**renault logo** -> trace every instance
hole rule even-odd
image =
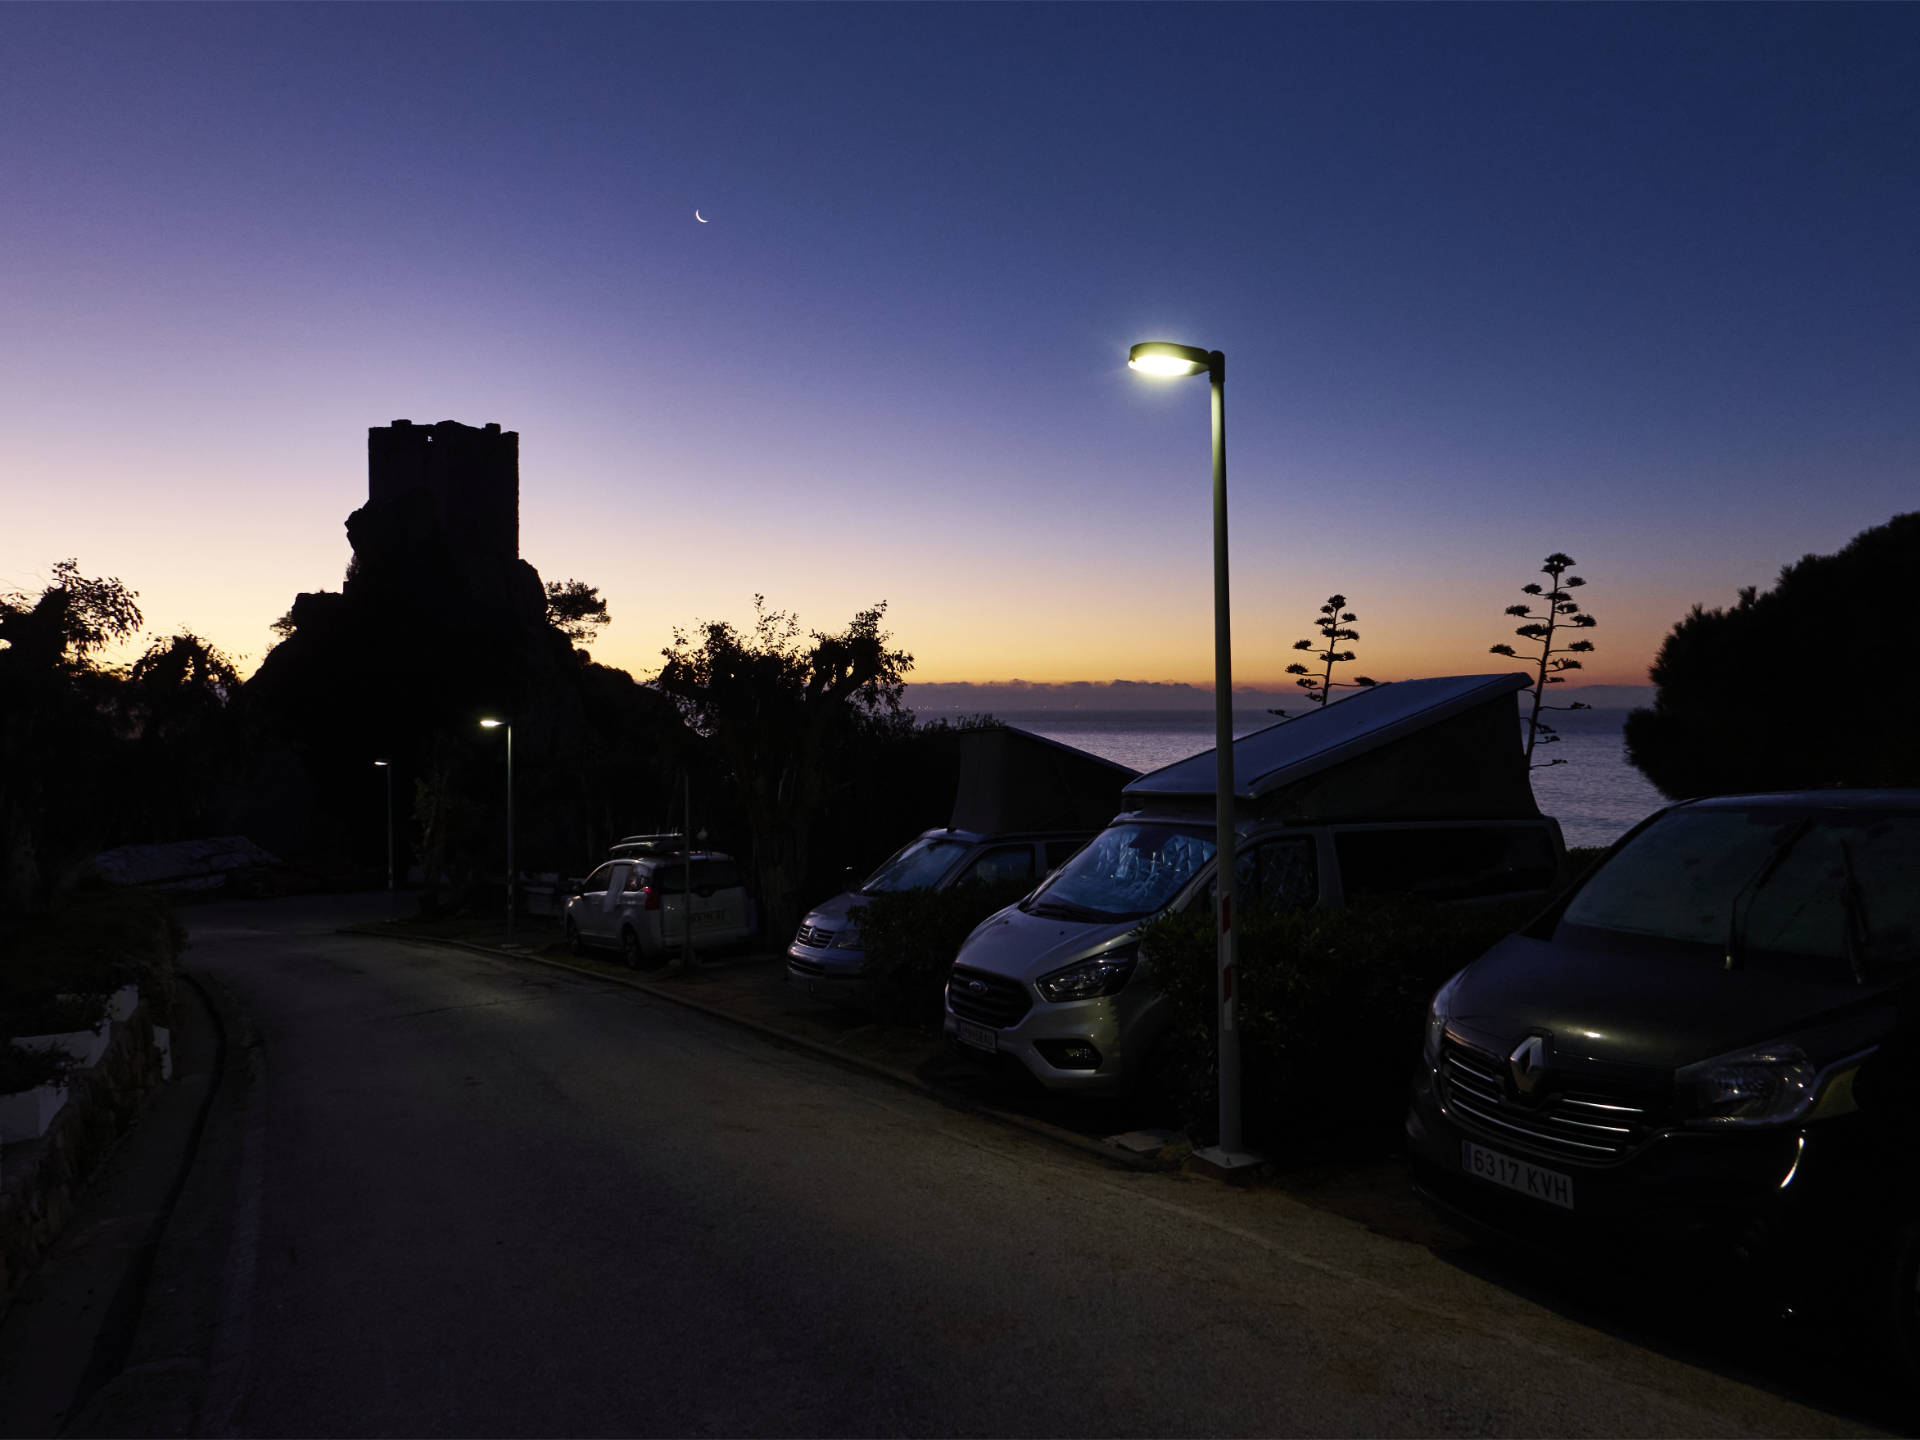
[[[1510,1074],[1516,1090],[1520,1095],[1527,1096],[1533,1093],[1546,1069],[1548,1054],[1547,1039],[1539,1035],[1532,1035],[1523,1040],[1510,1055]]]

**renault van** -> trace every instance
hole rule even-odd
[[[1715,1251],[1761,1264],[1787,1289],[1844,1288],[1851,1309],[1871,1321],[1910,1374],[1920,1374],[1920,1013],[1914,984],[1920,955],[1920,790],[1830,790],[1726,797],[1677,804],[1650,817],[1539,918],[1458,973],[1434,996],[1406,1123],[1416,1185],[1434,1204],[1467,1227],[1550,1248]]]

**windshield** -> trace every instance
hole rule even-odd
[[[1745,956],[1795,957],[1839,978],[1855,973],[1881,978],[1909,967],[1920,930],[1920,816],[1880,811],[1818,811],[1772,807],[1747,810],[1699,809],[1677,811],[1654,823],[1598,870],[1570,902],[1562,918],[1575,925],[1709,945]]]
[[[1188,828],[1159,823],[1123,823],[1109,827],[1078,852],[1022,905],[1031,913],[1087,920],[1116,920],[1140,918],[1162,910],[1213,857],[1216,845],[1197,827]]]
[[[891,892],[934,887],[972,847],[971,842],[952,839],[922,837],[900,850],[867,879],[860,888],[865,893]]]

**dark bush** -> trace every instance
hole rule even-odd
[[[1409,900],[1373,901],[1338,910],[1313,910],[1247,917],[1240,932],[1238,1017],[1242,1051],[1243,1124],[1247,1144],[1275,1157],[1392,1147],[1405,1111],[1408,1079],[1419,1054],[1426,1005],[1440,983],[1540,910],[1537,900],[1444,906]],[[1212,916],[1188,913],[1155,920],[1142,930],[1143,950],[1167,999],[1172,1022],[1153,1070],[1194,1137],[1212,1136],[1216,1126],[1216,942]]]
[[[174,959],[184,942],[184,928],[169,903],[161,896],[132,887],[104,886],[75,890],[62,910],[6,926],[0,933],[0,1046],[11,1052],[0,1067],[0,1094],[58,1076],[40,1073],[55,1062],[40,1058],[23,1059],[7,1042],[14,1036],[59,1033],[96,1028],[104,1018],[108,998],[124,984],[136,984],[159,1018],[172,1013]]]
[[[1783,568],[1772,591],[1746,586],[1730,608],[1693,607],[1665,638],[1648,675],[1657,687],[1652,707],[1633,710],[1623,731],[1629,760],[1668,798],[1840,785],[1902,787],[1920,784],[1920,749],[1913,744],[1913,717],[1920,708],[1920,671],[1898,659],[1910,646],[1906,614],[1909,581],[1920,558],[1920,510],[1867,529],[1833,555],[1809,555]],[[1783,702],[1778,691],[1781,662],[1805,664],[1830,679],[1814,691]]]
[[[1024,896],[1032,887],[1028,881],[993,884],[966,884],[943,890],[912,890],[871,896],[860,913],[860,931],[867,962],[867,997],[881,1018],[909,1024],[931,1026],[939,1024],[943,1011],[943,992],[954,957],[970,932],[985,918]]]
[[[1563,891],[1576,881],[1582,879],[1607,852],[1608,847],[1569,847],[1565,852],[1556,876],[1554,888],[1556,892]]]
[[[63,1050],[28,1050],[8,1044],[0,1045],[0,1096],[33,1089],[41,1085],[59,1083],[76,1067],[73,1057]]]

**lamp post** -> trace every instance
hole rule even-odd
[[[395,883],[392,766],[389,760],[374,760],[374,766],[384,769],[386,778],[386,829],[387,851],[387,888],[391,904],[395,891]]]
[[[490,729],[504,727],[506,734],[507,887],[507,932],[509,937],[513,936],[515,921],[517,877],[515,866],[514,843],[512,744],[512,722],[495,718],[483,718],[480,722],[482,727]]]
[[[1208,374],[1211,389],[1216,768],[1216,909],[1217,947],[1219,1138],[1216,1146],[1197,1154],[1219,1168],[1232,1169],[1256,1163],[1261,1158],[1242,1149],[1240,1038],[1235,1021],[1237,954],[1237,933],[1233,927],[1236,890],[1231,664],[1224,404],[1225,354],[1156,340],[1132,346],[1128,363],[1134,371],[1161,378]]]

